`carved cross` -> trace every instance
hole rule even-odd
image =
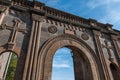
[[[5,24],[0,26],[0,29],[4,29],[3,30],[7,29],[12,31],[10,41],[8,43],[8,49],[13,49],[14,44],[15,44],[17,33],[18,32],[26,33],[27,32],[26,29],[21,29],[19,28],[20,22],[20,20],[18,19],[16,19],[12,22],[14,22],[14,25],[13,26],[9,26]]]
[[[104,41],[105,45],[103,44],[102,43],[103,48],[106,48],[109,56],[109,60],[111,61],[115,60],[114,59],[110,50],[110,49],[114,49],[113,48],[111,45],[110,47],[107,41]]]

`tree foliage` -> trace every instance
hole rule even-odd
[[[16,69],[17,61],[18,61],[17,57],[13,52],[12,54],[9,65],[7,73],[6,78],[5,80],[14,80],[14,77]]]

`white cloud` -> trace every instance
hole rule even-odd
[[[98,9],[99,11],[99,8],[102,8],[104,11],[103,10],[104,16],[102,16],[99,18],[99,22],[100,21],[104,23],[108,23],[112,24],[114,28],[119,29],[120,29],[120,22],[119,24],[120,18],[120,12],[119,14],[120,10],[120,6],[119,3],[120,5],[120,0],[103,0],[105,1],[97,0],[91,0],[93,1],[89,1],[87,4],[88,7],[93,10],[95,9],[96,11]]]
[[[53,67],[56,68],[70,68],[70,65],[68,64],[62,63],[64,64],[55,64],[54,62]]]
[[[69,60],[63,60],[61,56],[60,58],[54,60],[53,63],[53,67],[56,68],[71,68],[71,66]]]
[[[97,0],[89,0],[87,4],[88,7],[92,9],[99,7],[102,7],[113,4],[118,3],[120,2],[120,0],[103,0],[105,1]]]
[[[120,15],[118,11],[116,10],[111,10],[113,9],[109,10],[108,10],[106,15],[102,18],[101,17],[101,21],[106,22],[108,22],[114,24],[118,24],[120,20]]]
[[[120,28],[120,23],[119,22],[120,21],[120,13],[119,12],[120,12],[120,5],[119,5],[120,4],[120,1],[118,3],[113,3],[111,2],[107,5],[106,12],[105,16],[103,18],[101,18],[101,21],[103,21],[103,22],[108,22],[114,25],[114,28],[118,28],[119,29]],[[116,1],[117,2],[117,0]],[[118,3],[119,3],[119,4]],[[117,6],[117,7],[116,7]]]

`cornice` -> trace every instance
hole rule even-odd
[[[118,35],[120,32],[120,31],[117,31],[112,29],[112,25],[107,23],[108,24],[105,24],[101,23],[96,20],[92,19],[86,19],[72,14],[62,11],[58,10],[54,8],[49,7],[47,6],[43,3],[35,1],[33,2],[25,0],[16,0],[6,1],[0,0],[0,4],[4,4],[10,6],[11,9],[19,10],[20,11],[34,13],[40,15],[42,15],[46,17],[46,19],[51,19],[61,22],[76,26],[80,26],[86,28],[95,30],[105,33],[109,34],[113,34]]]

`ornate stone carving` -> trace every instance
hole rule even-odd
[[[49,32],[54,34],[55,33],[57,32],[57,27],[55,26],[49,26],[48,29]]]
[[[109,46],[108,41],[104,40],[106,41],[104,41],[105,45],[103,43],[102,46],[104,48],[106,48],[109,56],[109,60],[112,61],[114,61],[114,56],[113,58],[111,51],[109,50],[114,48],[111,46]]]
[[[0,12],[4,12],[7,8],[8,7],[0,5]]]
[[[87,33],[83,33],[81,36],[82,39],[84,40],[88,40],[89,39],[89,35],[88,37]]]
[[[9,26],[6,24],[2,24],[0,27],[0,29],[6,30],[5,29],[11,30],[12,34],[11,32],[11,38],[10,38],[7,46],[8,48],[8,50],[12,50],[14,47],[15,42],[16,44],[15,40],[16,42],[16,37],[18,32],[27,33],[27,30],[25,29],[20,29],[19,26],[21,22],[22,21],[16,18],[13,20],[13,26]]]
[[[4,24],[0,25],[0,29],[6,30],[5,29],[16,31],[24,33],[27,33],[27,30],[25,29],[21,29],[20,30],[19,25],[21,22],[19,19],[15,19],[13,20],[14,24],[13,26],[9,26],[6,24]]]

